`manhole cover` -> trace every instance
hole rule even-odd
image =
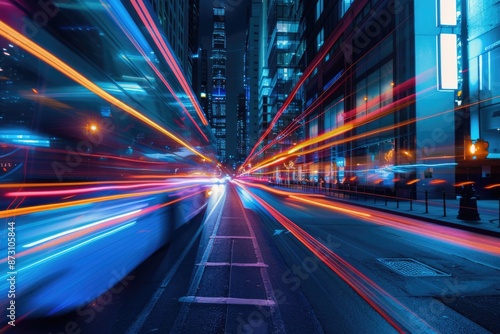
[[[401,275],[411,277],[434,276],[451,276],[451,275],[431,267],[413,259],[409,258],[378,258],[377,260],[392,270]]]

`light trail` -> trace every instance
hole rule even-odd
[[[17,216],[57,209],[69,208],[81,205],[98,203],[112,200],[130,198],[136,197],[143,196],[155,195],[163,193],[176,191],[190,188],[190,186],[186,186],[184,187],[172,188],[152,191],[148,191],[135,193],[114,195],[104,196],[78,200],[62,203],[56,203],[24,207],[1,211],[0,212],[0,218],[4,218]]]
[[[16,257],[19,258],[39,252],[48,250],[55,247],[78,239],[103,230],[114,227],[120,224],[131,220],[136,219],[165,207],[194,196],[204,192],[202,189],[201,191],[197,191],[162,204],[157,204],[149,207],[124,214],[106,218],[93,223],[82,226],[66,231],[55,234],[38,240],[23,246],[26,250],[21,251],[16,254]],[[6,263],[9,258],[0,259],[0,263]]]
[[[167,136],[193,153],[210,162],[214,162],[212,159],[198,151],[185,141],[148,118],[139,112],[110,94],[98,86],[67,64],[51,53],[41,47],[0,20],[0,35],[15,44],[22,48],[26,51],[59,71],[76,82],[110,103],[130,114],[161,133]]]
[[[323,59],[351,23],[349,20],[345,19],[341,23],[339,27],[331,34],[329,36],[322,47],[305,70],[300,78],[272,120],[266,130],[257,141],[242,165],[245,166],[254,158],[254,153],[258,146],[272,130],[274,126],[293,100],[295,96],[304,83],[309,77],[314,70]],[[355,16],[361,11],[368,1],[364,0],[354,2],[350,10],[350,14]]]
[[[293,199],[316,206],[336,211],[340,211],[354,218],[363,220],[367,222],[389,227],[425,237],[430,238],[477,251],[484,252],[495,255],[500,255],[500,239],[478,234],[425,222],[410,218],[402,217],[390,213],[386,213],[345,203],[342,203],[342,209],[335,205],[323,195],[305,194],[298,192],[290,192],[273,189],[264,185],[257,185],[244,182],[238,181],[239,184],[243,184],[247,186],[263,189],[269,192],[284,196],[288,196]],[[314,197],[314,201],[307,198]]]
[[[379,314],[395,329],[401,333],[406,333],[409,329],[413,329],[412,332],[418,329],[426,328],[433,332],[437,332],[435,329],[369,278],[337,254],[309,234],[277,210],[260,198],[248,190],[245,185],[241,184],[238,180],[234,182],[240,187],[290,232],[305,246],[333,271]]]
[[[208,143],[208,139],[199,126],[188,111],[186,107],[176,94],[173,89],[164,76],[159,70],[156,65],[152,62],[146,52],[129,32],[128,30],[121,22],[116,16],[114,12],[103,2],[101,1],[104,8],[109,8],[108,13],[113,19],[130,41],[135,47],[137,51],[141,54],[143,58],[169,91],[174,98],[179,104],[181,108],[199,132]]]
[[[45,196],[60,196],[72,194],[74,195],[79,194],[91,192],[96,192],[106,190],[127,190],[139,188],[160,187],[167,189],[172,186],[176,186],[184,184],[191,184],[195,183],[197,184],[200,182],[197,180],[190,180],[192,181],[172,182],[142,183],[129,185],[120,186],[116,185],[112,186],[90,187],[81,189],[74,188],[62,190],[51,190],[29,191],[21,191],[9,192],[4,195],[10,197],[19,197],[24,196],[28,197]]]
[[[139,0],[132,0],[131,2],[144,25],[148,29],[156,44],[180,83],[195,109],[203,124],[204,125],[209,125],[202,110],[194,96],[191,88],[184,76],[174,57],[165,43],[161,33],[158,30],[152,18],[143,1]]]

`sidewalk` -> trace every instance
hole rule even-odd
[[[430,222],[497,237],[500,237],[499,200],[477,200],[477,207],[480,220],[463,220],[457,218],[459,211],[460,203],[460,199],[446,199],[444,203],[442,199],[429,199],[427,203],[427,208],[424,200],[415,200],[409,201],[408,199],[396,201],[396,198],[387,198],[353,193],[346,193],[344,198],[344,193],[328,193],[325,189],[309,188],[304,190],[295,188],[279,187],[285,190],[293,192],[323,194],[327,197],[336,201],[344,202],[369,208],[392,213],[411,218],[417,218],[427,222]]]

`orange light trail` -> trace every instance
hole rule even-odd
[[[213,160],[199,152],[186,142],[139,112],[113,96],[98,86],[67,64],[52,54],[27,38],[3,22],[0,22],[0,35],[46,63],[105,100],[135,117],[155,129],[164,134],[190,151],[212,163]]]
[[[475,183],[471,181],[464,181],[466,182],[457,183],[453,186],[459,187],[467,185],[471,185]]]
[[[331,204],[328,204],[312,201],[298,195],[292,195],[289,197],[300,201],[306,203],[337,211],[355,216],[361,216],[367,218],[371,218],[372,216],[371,214],[365,213],[360,212],[356,210],[351,210],[343,208],[338,207]]]

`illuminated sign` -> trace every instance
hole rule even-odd
[[[458,89],[458,71],[457,48],[457,34],[439,34],[438,39],[438,81],[440,90],[454,90]]]
[[[438,26],[457,26],[457,15],[456,0],[438,0]]]

